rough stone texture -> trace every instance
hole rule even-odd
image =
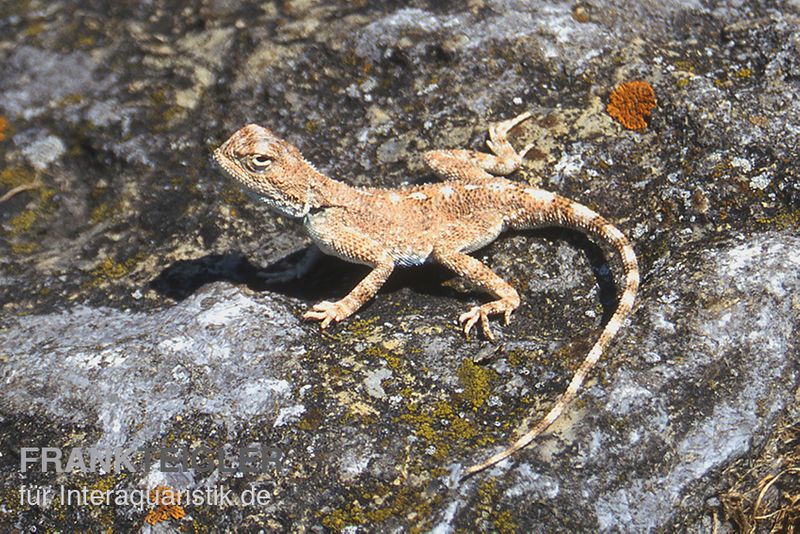
[[[164,483],[183,490],[219,485],[238,493],[252,484],[273,494],[267,506],[186,506],[187,518],[157,528],[432,530],[709,530],[728,464],[759,453],[781,417],[791,417],[797,386],[797,354],[800,193],[796,149],[800,142],[800,28],[797,2],[537,2],[505,0],[458,2],[176,1],[86,2],[6,1],[0,9],[0,193],[38,179],[42,184],[0,205],[0,524],[5,528],[146,528],[143,511],[127,507],[23,506],[17,493],[22,483],[129,489]],[[293,263],[306,240],[297,226],[252,203],[212,167],[208,152],[244,122],[262,122],[297,144],[320,169],[356,184],[385,185],[430,179],[419,154],[430,148],[482,147],[489,122],[529,109],[536,117],[513,133],[518,146],[538,142],[519,178],[577,199],[616,221],[634,241],[645,277],[635,313],[566,417],[548,434],[510,461],[457,486],[458,471],[503,446],[526,420],[538,417],[562,389],[613,307],[615,261],[572,231],[546,230],[505,237],[478,255],[522,291],[524,303],[497,345],[462,338],[453,319],[479,297],[435,266],[401,272],[358,316],[323,335],[297,318],[309,304],[344,294],[364,273],[364,268],[326,259],[302,281],[275,288],[260,285],[256,269]],[[238,447],[258,442],[274,446],[284,454],[271,472],[258,476],[222,473],[44,474],[18,472],[21,446],[152,446],[160,443]],[[604,112],[608,96],[617,83],[643,78],[653,85],[659,102],[645,131],[627,132]]]

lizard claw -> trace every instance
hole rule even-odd
[[[530,152],[536,146],[535,143],[531,143],[527,145],[517,154],[522,158],[526,158],[525,157],[529,151]]]
[[[459,316],[459,323],[461,323],[465,334],[468,338],[470,330],[480,319],[482,329],[484,334],[489,340],[494,341],[495,339],[488,322],[488,313],[480,306],[475,306],[470,311],[466,312]]]
[[[504,139],[508,132],[516,126],[531,117],[531,112],[525,112],[515,117],[502,121],[490,127],[489,131],[491,139]]]
[[[521,153],[517,153],[510,144],[507,137],[510,130],[520,123],[531,117],[531,112],[525,112],[513,118],[502,121],[492,125],[489,128],[489,138],[486,143],[491,152],[505,161],[506,164],[513,166],[508,172],[515,170],[521,164],[525,154],[534,146],[532,145],[527,146]]]
[[[341,321],[349,315],[344,308],[339,302],[322,301],[314,306],[303,315],[303,318],[307,320],[315,320],[321,322],[320,327],[324,330],[333,322]]]

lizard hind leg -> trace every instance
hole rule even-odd
[[[433,257],[439,263],[460,275],[479,288],[484,290],[497,297],[497,299],[472,308],[459,316],[459,321],[466,336],[479,320],[484,334],[490,341],[495,339],[489,325],[488,318],[492,315],[503,314],[506,325],[509,323],[511,314],[520,304],[520,297],[515,289],[477,259],[460,252],[434,250]]]
[[[446,179],[465,181],[487,179],[489,175],[506,176],[518,170],[522,163],[524,155],[534,146],[529,145],[519,152],[514,149],[508,140],[508,133],[516,126],[531,117],[530,111],[513,118],[502,121],[493,125],[489,129],[489,139],[487,145],[492,154],[463,149],[427,151],[423,156],[425,162],[435,173]]]
[[[525,112],[515,117],[499,122],[493,125],[489,128],[489,138],[487,141],[488,148],[497,156],[503,160],[516,163],[515,171],[521,164],[525,154],[533,148],[532,144],[526,146],[523,150],[518,153],[511,145],[507,137],[510,130],[531,117],[531,112]]]

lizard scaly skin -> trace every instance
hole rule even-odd
[[[620,256],[624,272],[623,290],[616,310],[563,393],[543,419],[503,451],[464,472],[468,476],[489,467],[529,444],[561,415],[631,311],[639,284],[639,273],[634,249],[622,232],[590,208],[553,193],[500,177],[516,172],[530,146],[517,153],[506,138],[509,130],[531,116],[528,112],[490,127],[487,144],[492,154],[466,150],[445,150],[425,152],[425,161],[444,182],[401,188],[356,188],[327,177],[305,160],[299,150],[266,128],[253,124],[242,127],[213,153],[216,160],[226,172],[280,214],[302,220],[312,239],[323,252],[372,267],[372,271],[346,296],[335,302],[321,301],[304,314],[305,319],[320,321],[322,329],[351,315],[377,293],[396,266],[410,266],[438,262],[496,298],[492,301],[472,308],[458,317],[466,335],[478,321],[486,338],[494,339],[487,318],[502,314],[506,323],[521,301],[516,290],[469,253],[491,243],[505,229],[527,229],[553,225],[577,229],[612,247]]]

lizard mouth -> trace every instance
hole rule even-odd
[[[221,146],[213,151],[212,156],[214,160],[230,177],[237,178],[237,173],[233,165],[230,161],[225,155]]]
[[[224,157],[222,154],[221,147],[216,149],[212,151],[212,157],[217,164],[222,165],[222,160]]]
[[[257,200],[265,200],[265,194],[261,190],[258,183],[252,179],[229,157],[228,157],[223,149],[225,144],[213,151],[212,156],[215,161],[229,178],[233,179],[249,196]]]

